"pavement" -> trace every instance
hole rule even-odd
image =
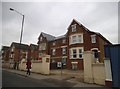
[[[17,70],[13,69],[9,69],[3,68],[3,70],[5,70],[19,75],[29,77],[36,79],[38,79],[43,80],[47,82],[51,82],[51,81],[55,83],[57,83],[54,81],[64,81],[62,82],[66,81],[70,83],[74,83],[73,87],[105,87],[105,86],[93,84],[84,83],[83,78],[83,71],[76,71],[64,70],[60,71],[62,70],[52,70],[50,71],[50,75],[44,75],[36,73],[31,73],[31,75],[26,75],[26,71]]]

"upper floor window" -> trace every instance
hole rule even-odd
[[[66,48],[62,48],[62,54],[66,54]]]
[[[56,49],[52,49],[52,55],[56,55],[55,54]]]
[[[76,43],[77,41],[77,36],[72,36],[72,43]]]
[[[46,43],[41,43],[39,46],[39,50],[46,50]]]
[[[76,24],[73,24],[72,26],[71,24],[72,32],[76,32]]]
[[[96,43],[96,35],[91,35],[91,41],[92,43]]]
[[[78,34],[70,36],[70,44],[81,43],[83,43],[83,34]]]
[[[66,43],[66,39],[64,39],[63,38],[62,43]]]
[[[55,46],[55,44],[57,43],[53,42],[53,46]]]
[[[11,50],[13,52],[15,48],[14,45]]]
[[[40,37],[40,41],[42,41],[42,37]]]

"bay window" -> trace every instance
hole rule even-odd
[[[74,49],[72,50],[73,54],[73,58],[76,58],[77,57],[77,53],[76,49]]]
[[[74,47],[76,48],[72,48],[69,50],[70,58],[71,59],[82,59],[83,57],[83,47]]]
[[[74,34],[76,35],[71,35],[69,40],[70,44],[83,43],[83,34]]]

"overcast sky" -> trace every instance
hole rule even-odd
[[[90,30],[93,31],[101,33],[101,34],[111,42],[114,43],[118,43],[118,3],[116,2],[2,2],[2,45],[6,45],[8,46],[13,42],[19,42],[20,37],[20,33],[21,27],[22,16],[15,12],[9,10],[9,8],[13,8],[25,15],[25,19],[23,36],[22,43],[28,44],[33,43],[33,44],[37,44],[38,38],[41,32],[44,32],[50,34],[54,36],[58,36],[63,35],[67,32],[67,28],[70,24],[73,19],[75,19],[78,21]]]

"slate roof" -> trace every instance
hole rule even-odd
[[[57,37],[53,40],[56,40],[61,39],[67,37],[64,35],[62,35]]]
[[[42,35],[47,38],[48,41],[51,41],[55,39],[56,37],[49,34],[47,34],[43,32],[41,32]]]
[[[11,47],[13,46],[18,49],[22,48],[20,49],[24,50],[29,50],[29,45],[25,44],[21,44],[20,46],[20,43],[12,42]]]
[[[74,22],[78,23],[78,26],[79,24],[82,28],[83,26],[83,29],[87,31],[88,32],[89,32],[93,33],[97,35],[109,43],[112,44],[112,43],[105,38],[105,37],[100,34],[101,33],[91,31],[88,29],[83,25],[79,22],[77,20],[73,19],[71,23],[68,27],[67,29],[69,29],[69,28],[73,21],[76,21]],[[42,35],[47,38],[48,41],[52,41],[60,39],[66,37],[67,34],[60,36],[56,37],[49,34],[47,34],[43,32],[41,32]]]
[[[7,50],[11,47],[8,46],[2,46],[2,50]]]

